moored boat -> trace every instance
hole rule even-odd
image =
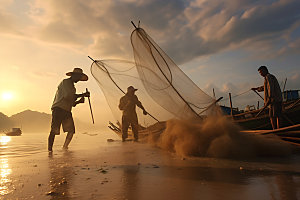
[[[7,136],[19,136],[23,133],[22,132],[20,128],[11,128],[13,129],[9,132],[5,133]]]
[[[234,121],[239,124],[242,128],[252,130],[268,129],[272,129],[268,113],[269,112],[268,108],[264,108],[256,109],[255,106],[247,106],[247,109],[243,110],[239,110],[238,108],[234,108],[225,106],[221,106],[221,109],[225,115],[231,115]],[[285,127],[300,124],[300,105],[299,90],[289,90],[291,91],[286,91],[282,93],[283,99],[283,107],[281,121],[281,127]]]

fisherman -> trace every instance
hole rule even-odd
[[[260,66],[258,70],[261,76],[264,77],[264,85],[259,87],[254,88],[250,88],[253,90],[259,92],[264,91],[264,105],[265,107],[269,106],[269,115],[271,124],[273,129],[280,128],[280,119],[282,112],[282,96],[280,87],[278,82],[275,76],[269,73],[268,70],[266,66]]]
[[[73,72],[66,73],[67,76],[70,76],[70,78],[65,79],[60,83],[56,92],[54,100],[51,108],[52,112],[52,116],[51,129],[48,140],[48,151],[52,152],[53,142],[54,144],[55,135],[60,135],[60,130],[61,124],[64,132],[67,132],[67,134],[64,145],[63,144],[63,149],[68,149],[68,146],[72,139],[73,135],[75,132],[75,128],[73,119],[71,111],[77,104],[84,103],[84,97],[88,97],[91,95],[88,91],[84,93],[80,94],[76,94],[76,90],[74,84],[80,81],[88,81],[88,75],[84,74],[82,68],[74,68]],[[76,99],[81,98],[78,100]]]
[[[127,89],[127,93],[122,97],[121,97],[119,105],[119,109],[123,111],[122,120],[122,141],[124,142],[128,136],[128,129],[131,124],[131,126],[134,136],[134,141],[138,142],[138,120],[136,112],[136,106],[140,107],[143,111],[143,115],[147,115],[147,112],[140,102],[134,92],[138,90],[133,87],[134,86],[129,86]]]

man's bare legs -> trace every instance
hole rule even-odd
[[[270,120],[272,127],[273,130],[276,129],[276,118],[272,117],[270,117]]]
[[[281,128],[280,127],[280,119],[281,118],[277,117],[277,129]]]
[[[73,137],[73,134],[75,133],[72,133],[68,132],[66,137],[64,145],[63,144],[63,149],[68,149],[68,145],[69,145]]]
[[[270,119],[273,130],[276,129],[280,128],[280,121],[279,117],[271,117]]]
[[[48,139],[48,151],[51,152],[52,152],[53,142],[54,144],[55,134],[54,133],[50,133]]]

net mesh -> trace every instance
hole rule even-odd
[[[201,112],[202,116],[208,112],[203,112],[214,100],[214,99],[202,91],[171,59],[153,40],[142,28],[136,28],[131,35],[131,41],[138,74],[144,85],[148,93],[157,103],[180,119],[198,118]]]
[[[131,35],[131,40],[135,62],[120,60],[98,60],[94,62],[91,67],[92,74],[103,92],[115,118],[120,122],[122,113],[118,107],[120,98],[126,93],[127,87],[131,85],[138,89],[136,94],[143,105],[150,115],[143,115],[141,109],[137,109],[139,123],[143,126],[148,126],[156,122],[155,118],[162,122],[172,118],[185,119],[195,119],[200,118],[204,115],[208,115],[212,110],[215,100],[200,89],[169,57],[150,37],[142,28],[136,28]]]

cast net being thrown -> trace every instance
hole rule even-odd
[[[212,111],[215,100],[200,89],[171,59],[153,40],[142,28],[136,28],[131,35],[131,42],[133,49],[135,62],[124,61],[120,60],[106,60],[96,61],[92,64],[91,69],[92,74],[97,81],[105,96],[115,118],[120,121],[122,112],[118,109],[119,100],[124,94],[127,87],[131,85],[139,90],[135,93],[144,106],[147,111],[160,121],[164,121],[172,118],[183,119],[196,119],[208,114]],[[140,111],[138,112],[140,125],[148,126],[156,122],[153,118],[148,115],[144,117]]]

